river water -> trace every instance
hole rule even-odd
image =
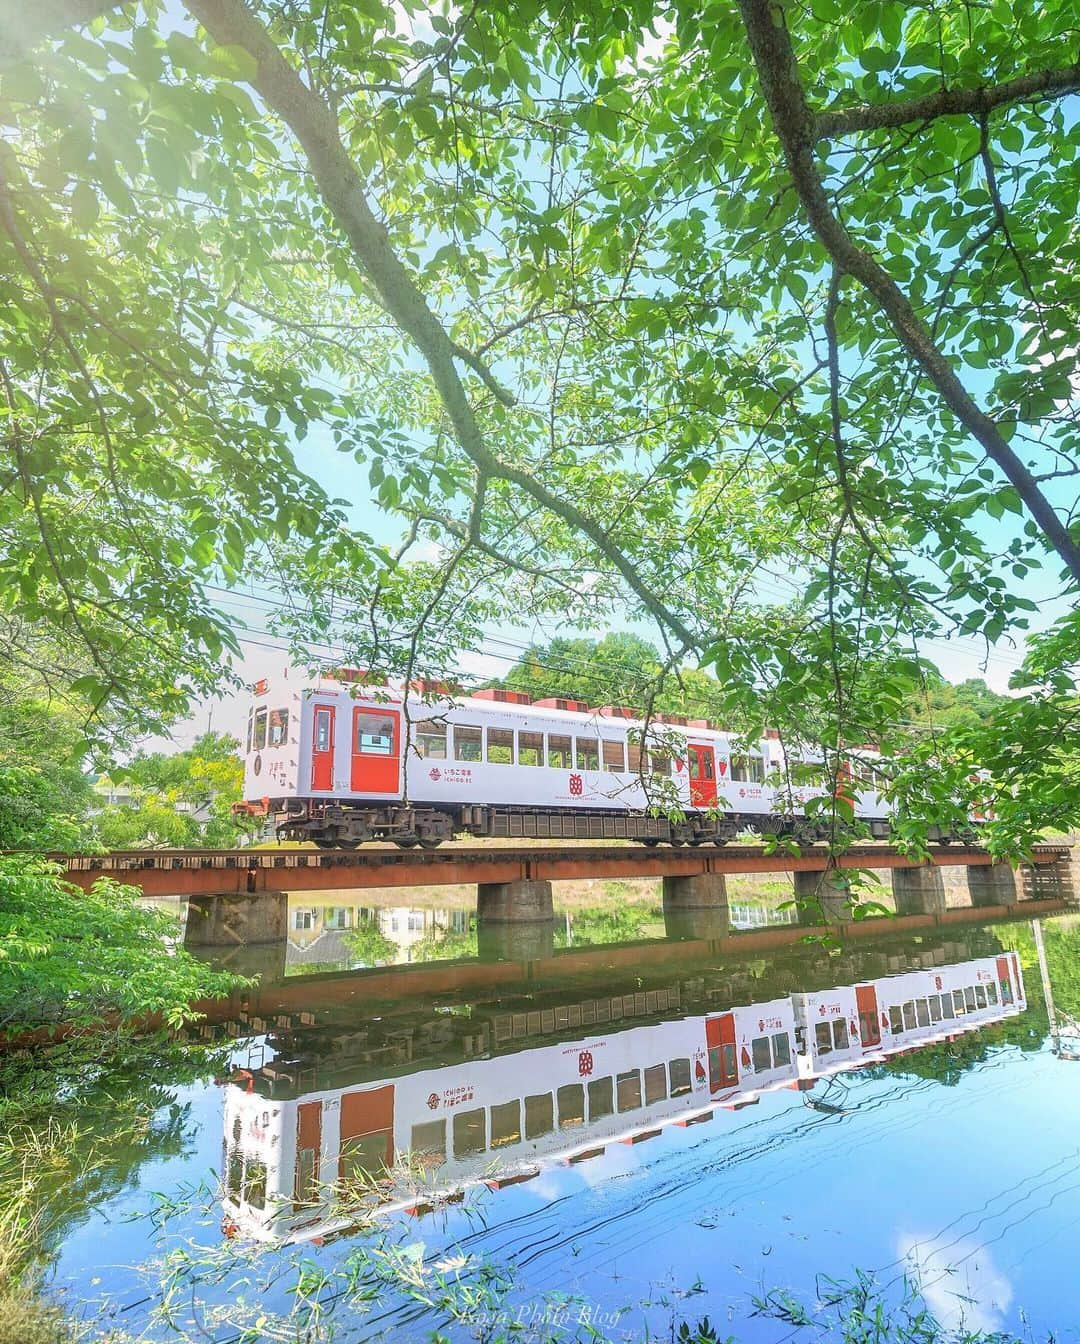
[[[441,981],[414,969],[391,994],[385,973],[343,969],[393,941],[374,918],[324,968],[295,954],[277,986],[202,1031],[214,1042],[167,1053],[145,1079],[103,1077],[79,1102],[91,1119],[71,1142],[87,1156],[77,1178],[50,1190],[47,1291],[77,1313],[150,1340],[403,1339],[668,1339],[708,1318],[717,1337],[752,1342],[845,1337],[840,1322],[864,1302],[893,1321],[883,1338],[928,1338],[902,1326],[928,1309],[947,1331],[1002,1332],[1020,1339],[1080,1340],[1080,1296],[1075,1268],[1080,1211],[1080,1071],[1068,1019],[1080,1015],[1080,926],[1072,919],[956,929],[835,948],[803,944],[769,956],[646,958],[643,946],[560,936],[559,976],[507,979],[509,962],[476,958],[467,920],[444,920]]]

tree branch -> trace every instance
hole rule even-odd
[[[996,85],[987,85],[972,89],[944,89],[919,97],[820,112],[813,119],[815,140],[834,139],[855,133],[897,127],[914,122],[927,122],[945,116],[967,116],[984,117],[996,109],[1013,103],[1061,97],[1080,90],[1080,62],[1065,67],[1034,72]]]
[[[816,122],[806,98],[785,17],[784,0],[738,0],[763,93],[795,188],[816,234],[838,268],[855,278],[872,294],[888,318],[898,338],[936,388],[951,411],[981,445],[1018,492],[1052,549],[1057,552],[1076,581],[1080,582],[1080,547],[1038,486],[1033,475],[1011,449],[993,420],[978,406],[902,290],[870,253],[858,246],[833,211],[815,162]]]

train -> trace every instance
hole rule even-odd
[[[822,757],[788,760],[778,733],[770,731],[746,749],[733,734],[703,720],[660,714],[645,722],[623,707],[552,698],[532,700],[521,692],[488,688],[457,696],[430,682],[375,686],[348,670],[312,678],[288,667],[255,683],[247,722],[244,796],[246,809],[267,816],[278,838],[349,849],[375,839],[431,849],[452,836],[636,840],[648,845],[724,845],[741,833],[769,833],[808,841],[825,836],[826,826],[807,805],[825,793],[824,783],[795,785],[795,765],[820,766]],[[836,787],[875,839],[886,839],[892,829],[875,747],[867,746],[849,751]]]
[[[337,1062],[318,1077],[309,1062],[281,1057],[256,1069],[239,1069],[225,1084],[222,1200],[225,1231],[270,1243],[325,1237],[355,1225],[357,1199],[366,1213],[424,1213],[482,1183],[496,1189],[536,1177],[546,1164],[584,1162],[614,1143],[632,1144],[653,1137],[668,1125],[691,1125],[753,1105],[781,1087],[810,1092],[819,1080],[964,1035],[1023,1012],[1027,1006],[1022,971],[1015,951],[1005,953],[685,1016],[678,987],[591,997],[568,1005],[472,1018],[466,1044],[474,1054],[432,1067],[410,1060],[411,1044],[381,1038],[376,1048],[338,1046]],[[439,1038],[430,1053],[441,1060],[453,1053],[449,1039]]]

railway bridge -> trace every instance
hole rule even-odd
[[[58,856],[71,882],[86,888],[103,875],[140,887],[146,896],[180,896],[188,901],[185,941],[190,948],[227,949],[252,945],[285,945],[289,894],[296,893],[465,884],[475,886],[481,946],[492,955],[528,960],[549,954],[553,927],[552,883],[587,878],[662,879],[665,922],[669,938],[723,940],[731,933],[726,877],[754,873],[792,873],[801,924],[851,934],[868,920],[850,924],[852,910],[844,870],[868,870],[890,886],[897,917],[922,924],[1015,916],[1019,903],[1031,914],[1062,910],[1075,900],[1068,847],[1051,845],[1037,847],[1030,862],[1016,870],[975,847],[939,846],[924,860],[914,859],[885,844],[858,845],[832,860],[823,847],[812,847],[799,854],[767,853],[759,846],[651,849],[630,845],[573,844],[538,846],[535,842],[526,848],[451,844],[432,851],[381,847],[335,851],[279,848],[220,851],[122,851],[90,856]],[[949,866],[965,869],[970,904],[968,910],[947,910],[942,871]]]

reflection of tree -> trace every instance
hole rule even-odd
[[[367,966],[395,962],[398,950],[396,944],[381,931],[377,918],[368,917],[357,921],[356,925],[345,933],[344,941],[355,960]]]
[[[555,930],[555,946],[609,944],[633,941],[646,936],[646,926],[661,914],[643,906],[623,906],[614,910],[607,908],[589,908],[577,911],[571,916],[569,934],[564,924],[557,924]]]
[[[415,962],[424,962],[438,960],[473,958],[478,957],[478,939],[474,919],[470,919],[468,930],[448,930],[435,926],[410,948],[410,959]]]
[[[1080,919],[1074,916],[1061,919],[1044,921],[1042,926],[1053,997],[1058,1013],[1075,1021],[1080,1019]]]

